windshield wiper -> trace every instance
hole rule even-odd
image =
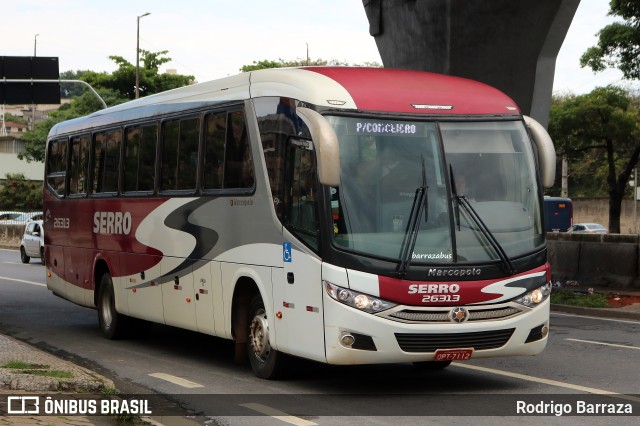
[[[398,267],[398,275],[402,277],[406,275],[407,269],[411,259],[413,251],[415,247],[420,226],[420,222],[423,212],[425,212],[425,223],[428,219],[428,189],[425,165],[423,156],[421,156],[422,180],[422,185],[416,189],[407,227],[401,248],[400,257],[401,261]]]
[[[515,274],[515,269],[512,264],[503,248],[490,230],[484,222],[476,210],[471,204],[466,196],[467,195],[457,193],[454,177],[453,170],[450,164],[450,173],[453,197],[456,202],[456,221],[459,231],[460,229],[460,217],[459,206],[462,206],[472,220],[488,241],[500,259],[506,272],[510,275]]]

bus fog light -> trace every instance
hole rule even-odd
[[[544,325],[541,331],[542,335],[543,339],[544,338],[549,334],[549,328],[546,324],[545,327]]]
[[[350,347],[352,346],[355,341],[355,338],[350,334],[344,334],[341,338],[340,340],[343,346]]]

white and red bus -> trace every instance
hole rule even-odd
[[[405,70],[329,67],[262,70],[186,87],[136,100],[56,125],[49,134],[46,157],[45,210],[47,286],[53,293],[85,307],[97,308],[100,327],[108,339],[122,337],[141,319],[235,340],[237,360],[248,358],[257,377],[276,378],[289,355],[331,364],[413,363],[426,368],[442,368],[457,359],[539,354],[547,344],[550,278],[542,210],[542,186],[552,186],[555,172],[555,149],[544,128],[523,114],[508,96],[484,84],[460,78]]]

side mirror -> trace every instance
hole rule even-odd
[[[339,142],[336,134],[329,122],[319,113],[308,108],[298,107],[295,111],[305,123],[310,131],[316,151],[318,170],[318,177],[321,184],[335,187],[339,186],[340,178]]]
[[[545,128],[542,125],[532,118],[527,116],[523,116],[525,122],[533,138],[537,149],[540,166],[540,174],[543,186],[547,188],[552,187],[555,181],[556,163],[556,154],[553,142]]]

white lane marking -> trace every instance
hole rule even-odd
[[[0,276],[0,280],[4,280],[18,282],[33,285],[44,287],[46,287],[46,284],[18,279],[9,277]]]
[[[608,318],[592,316],[573,314],[553,312],[550,314],[553,316],[562,316],[580,318],[586,318],[599,320],[616,322],[634,324],[640,324],[640,321],[628,320]]]
[[[203,385],[175,376],[169,374],[163,373],[153,373],[148,375],[154,377],[155,377],[186,388],[199,388],[204,387]]]
[[[285,422],[291,424],[298,426],[314,426],[318,424],[310,421],[305,420],[301,418],[289,415],[286,413],[270,407],[266,406],[262,404],[254,403],[248,403],[244,404],[239,405],[252,410]]]
[[[570,341],[586,343],[601,345],[621,348],[630,349],[640,350],[640,347],[633,346],[627,345],[615,344],[603,342],[587,340],[577,339],[571,338],[567,338],[564,340]]]
[[[615,392],[589,387],[562,382],[516,373],[493,369],[469,364],[453,363],[455,366],[510,377],[522,380],[540,383],[552,386],[560,387],[578,391],[601,395],[607,395],[612,397],[636,402],[640,402],[640,398],[622,394]]]

